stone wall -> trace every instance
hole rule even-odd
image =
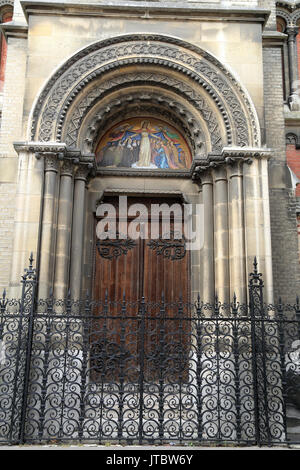
[[[8,38],[8,50],[6,68],[6,77],[4,87],[4,95],[0,136],[0,192],[1,196],[0,201],[0,247],[1,251],[0,262],[0,289],[8,286],[10,277],[11,258],[12,254],[14,233],[15,202],[17,185],[18,165],[18,160],[17,155],[13,147],[13,142],[22,138],[23,134],[22,121],[23,103],[25,84],[26,58],[27,40],[19,38]]]

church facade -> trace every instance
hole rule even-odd
[[[254,260],[263,276],[265,301],[270,305],[280,297],[285,302],[294,302],[299,289],[299,225],[300,137],[300,4],[293,0],[164,1],[91,1],[3,0],[0,4],[2,39],[1,71],[3,78],[0,145],[0,287],[7,289],[10,297],[19,298],[21,291],[20,280],[32,252],[37,276],[37,298],[82,299],[88,290],[95,301],[125,299],[135,302],[142,297],[156,303],[164,295],[169,303],[179,298],[194,303],[198,297],[212,305],[217,300],[228,305],[234,297],[242,305],[249,301],[249,279]],[[200,243],[188,248],[187,233],[177,239],[176,232],[182,225],[186,208],[191,226],[200,233]],[[160,210],[162,206],[173,210],[166,243]],[[99,237],[98,228],[105,225],[114,232],[110,240]],[[153,236],[151,217],[155,208],[158,237]],[[133,227],[146,236],[135,239]]]

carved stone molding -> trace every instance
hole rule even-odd
[[[191,175],[193,180],[197,180],[201,178],[202,173],[206,171],[211,168],[217,168],[222,166],[226,167],[234,165],[239,162],[239,163],[243,163],[252,164],[254,159],[267,159],[271,158],[271,150],[266,148],[261,149],[255,148],[239,148],[229,147],[224,149],[220,154],[209,154],[206,159],[195,159],[192,166],[191,171]]]
[[[202,128],[202,124],[199,120],[198,114],[194,113],[182,103],[173,99],[169,95],[159,88],[158,92],[153,92],[149,95],[134,92],[129,94],[119,95],[117,99],[110,101],[109,105],[104,105],[98,109],[93,113],[86,132],[85,143],[88,149],[92,150],[95,146],[98,138],[110,127],[116,122],[131,116],[134,117],[143,114],[148,113],[154,116],[164,118],[170,121],[182,130],[189,142],[190,146],[195,154],[204,151],[204,140]],[[200,98],[194,103],[207,126],[208,130],[212,133],[212,144],[214,148],[222,148],[222,139],[217,118],[214,112],[207,104],[204,98]],[[84,104],[82,100],[74,110],[72,118],[68,124],[64,139],[69,147],[77,144],[78,134],[80,130],[81,123],[86,113]],[[194,91],[190,89],[191,93],[187,96],[191,102],[191,95]],[[132,83],[131,74],[127,78],[130,84]],[[149,80],[148,83],[155,84],[155,80]],[[98,87],[95,94],[102,93]],[[227,141],[231,142],[229,133]],[[186,91],[184,85],[182,85],[183,91]],[[101,127],[101,132],[99,136],[99,130]],[[155,75],[155,78],[160,78]]]
[[[118,90],[121,92],[122,88],[128,86],[132,87],[146,85],[156,86],[158,89],[158,93],[151,93],[150,102],[153,103],[157,102],[167,107],[177,117],[184,117],[187,123],[192,125],[195,129],[190,128],[190,133],[192,134],[197,146],[197,132],[201,125],[195,117],[191,113],[186,111],[185,107],[182,103],[170,98],[163,90],[165,88],[182,97],[188,102],[201,114],[202,118],[206,123],[211,137],[213,148],[222,148],[222,141],[217,117],[215,112],[208,103],[204,95],[196,92],[193,88],[183,81],[179,81],[178,78],[171,77],[162,73],[153,72],[137,73],[138,72],[116,76],[108,81],[95,86],[93,90],[80,100],[73,110],[66,132],[65,140],[68,146],[76,145],[81,124],[87,113],[90,109],[98,103],[101,98],[107,96],[108,93]],[[143,98],[146,93],[137,95],[133,93],[126,97],[119,97],[111,102],[109,106],[104,105],[101,111],[97,112],[96,120],[99,122],[108,119],[113,108],[122,109],[122,107],[127,107],[130,102],[146,102]],[[232,141],[232,133],[231,128],[233,124],[230,120],[224,103],[219,100],[218,106],[220,111],[220,115],[224,122],[227,136],[227,144],[230,145]],[[58,118],[58,133],[57,138],[60,139],[64,121],[67,111],[65,108]],[[94,122],[90,126],[95,127]]]
[[[241,146],[246,146],[250,143],[258,146],[260,138],[258,120],[253,106],[247,94],[237,81],[219,61],[210,54],[197,47],[180,40],[159,35],[149,35],[137,34],[123,36],[102,41],[85,48],[65,63],[51,78],[42,92],[33,111],[32,130],[32,136],[45,141],[53,139],[57,119],[64,107],[70,105],[78,94],[89,83],[100,75],[126,64],[152,64],[171,69],[193,80],[202,86],[215,102],[218,107],[226,95],[225,109],[230,114],[236,130],[236,143]]]
[[[64,156],[66,152],[66,144],[62,143],[52,142],[42,142],[36,141],[38,142],[14,142],[13,144],[15,149],[17,153],[23,152],[34,153],[37,155],[41,156],[41,154],[60,154]]]
[[[283,18],[285,20],[287,27],[292,27],[297,25],[297,21],[299,20],[300,16],[300,3],[294,4],[296,3],[282,2],[276,2],[277,7],[276,10],[276,16]]]

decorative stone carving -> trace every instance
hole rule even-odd
[[[175,92],[184,96],[188,102],[192,103],[195,108],[201,114],[203,119],[206,123],[211,135],[212,145],[213,149],[222,148],[223,144],[217,118],[214,111],[208,104],[204,96],[196,93],[194,89],[185,83],[162,73],[151,73],[139,73],[120,75],[106,82],[96,86],[93,90],[78,103],[73,112],[66,133],[65,139],[68,146],[76,145],[79,131],[83,120],[89,110],[104,96],[111,90],[114,91],[120,88],[126,84],[132,86],[136,84],[154,85],[158,87],[167,87]],[[153,93],[151,97],[151,101],[157,101],[173,111],[173,115],[182,115],[187,117],[186,122],[191,125],[195,120],[198,127],[202,127],[197,118],[193,117],[190,112],[186,111],[182,104],[171,99],[159,88],[158,94]],[[122,98],[112,101],[109,106],[105,106],[102,110],[97,113],[97,121],[109,120],[111,114],[115,108],[128,107],[127,98],[123,96]],[[224,106],[219,105],[227,131],[227,144],[229,145],[232,141],[232,134],[230,128],[230,122]],[[143,102],[143,106],[147,106],[145,103],[145,95],[135,95],[131,92],[130,97],[130,102]],[[62,129],[65,116],[68,111],[64,110],[58,119],[60,129]],[[90,140],[90,148],[94,141]]]
[[[51,154],[53,155],[47,154],[45,157],[45,172],[51,171],[57,173],[58,173],[60,166],[59,161],[56,154]]]
[[[77,167],[77,168],[74,176],[75,180],[82,180],[86,182],[89,174],[93,165],[89,164],[84,165],[82,164]]]
[[[97,110],[92,116],[85,139],[86,144],[89,149],[94,149],[96,140],[99,136],[99,129],[101,125],[101,132],[104,133],[107,127],[111,127],[115,118],[117,122],[130,116],[130,113],[133,117],[145,112],[157,117],[161,116],[173,121],[184,133],[189,139],[190,146],[196,154],[203,149],[203,133],[201,129],[202,124],[199,121],[198,115],[194,114],[184,106],[181,102],[171,101],[170,97],[159,90],[159,93],[153,93],[151,102],[146,104],[141,101],[140,93],[134,93],[130,95],[131,101],[128,105],[128,95],[119,96],[120,98],[111,102],[109,111],[106,106]],[[203,113],[203,118],[207,123],[208,129],[215,129],[212,138],[213,147],[222,148],[222,139],[217,119],[214,114],[213,110],[210,110],[203,99],[198,101],[199,111]],[[69,148],[77,144],[78,134],[80,126],[85,114],[82,102],[81,101],[74,111],[72,119],[67,128],[65,140]],[[161,106],[156,106],[151,103],[158,103]]]
[[[199,84],[207,91],[218,106],[222,105],[222,96],[227,97],[223,113],[229,112],[235,129],[235,143],[240,146],[253,145],[258,145],[260,137],[258,121],[253,107],[247,94],[233,77],[216,58],[197,47],[180,40],[159,35],[137,34],[136,35],[113,38],[93,44],[77,54],[65,63],[51,78],[42,92],[33,112],[32,129],[33,138],[37,136],[44,141],[52,140],[55,132],[55,123],[63,107],[71,104],[79,92],[91,81],[97,77],[117,67],[128,64],[152,64],[172,69],[192,79]],[[56,130],[61,133],[61,128]]]
[[[65,160],[61,163],[61,167],[60,172],[61,176],[67,176],[72,177],[74,174],[75,170],[74,163],[70,160]]]
[[[252,163],[254,159],[269,159],[271,156],[271,149],[245,148],[239,148],[229,147],[223,149],[222,153],[217,154],[210,153],[207,158],[203,159],[195,159],[192,166],[191,171],[191,175],[193,180],[197,180],[201,178],[202,173],[206,171],[210,168],[216,168],[219,166],[230,166],[235,164],[239,162],[250,164]]]

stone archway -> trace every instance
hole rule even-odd
[[[86,207],[95,211],[95,200],[88,195],[99,190],[100,170],[96,167],[94,153],[97,142],[111,126],[125,118],[153,115],[175,126],[189,143],[193,155],[193,163],[190,170],[175,174],[168,173],[168,185],[160,183],[161,191],[177,192],[179,177],[190,187],[198,202],[204,205],[205,241],[201,254],[202,292],[206,300],[211,300],[217,289],[222,301],[228,301],[237,283],[237,293],[244,302],[246,294],[246,276],[254,256],[258,256],[271,293],[271,259],[268,246],[269,234],[267,186],[267,151],[260,149],[260,131],[255,109],[247,93],[234,77],[214,56],[199,48],[175,38],[159,35],[137,34],[117,37],[92,44],[75,54],[58,69],[46,84],[32,109],[29,143],[14,146],[28,165],[23,176],[34,168],[39,180],[39,200],[43,215],[39,223],[39,244],[32,250],[38,254],[40,294],[44,298],[54,285],[56,297],[63,297],[70,284],[72,296],[79,297],[81,293],[84,258],[90,257],[84,249],[88,241],[84,232]],[[117,174],[101,172],[102,181],[113,181],[104,178],[128,178],[119,183],[117,190],[130,191],[137,178],[166,176],[166,173],[138,171],[134,174],[130,170]],[[19,244],[27,247],[20,224]],[[30,203],[30,194],[27,201],[22,201],[23,206]],[[110,190],[105,183],[102,190]]]

